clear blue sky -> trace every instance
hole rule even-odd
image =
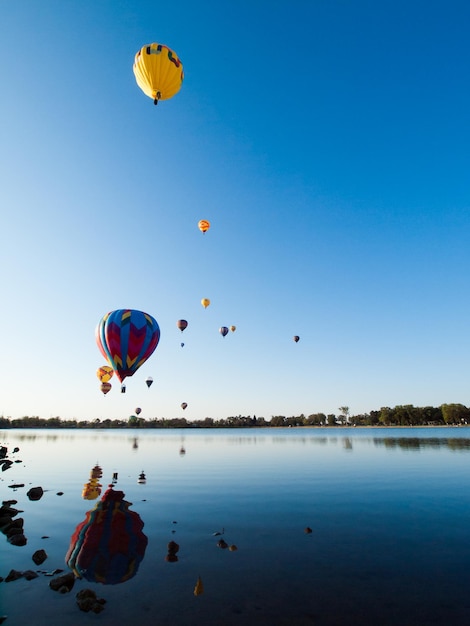
[[[25,415],[85,419],[126,418],[140,405],[143,417],[223,418],[237,414],[262,416],[334,413],[345,404],[355,414],[398,404],[435,405],[454,401],[469,405],[470,215],[470,38],[470,4],[465,0],[348,0],[200,2],[18,0],[0,2],[1,115],[0,152],[1,276],[0,413],[16,418]],[[127,394],[120,394],[118,382],[104,398],[94,371],[105,362],[95,344],[94,330],[103,314],[117,308],[137,308],[154,315],[161,327],[161,341],[153,356],[127,383]],[[185,80],[180,93],[156,107],[137,87],[132,70],[135,52],[152,41],[174,48],[184,64]],[[199,219],[211,220],[211,230],[203,236],[196,227]],[[234,324],[238,329],[223,339],[217,329]],[[182,336],[175,324],[181,317],[190,323]],[[199,301],[205,296],[213,302],[205,311]],[[144,381],[149,374],[156,381],[148,390]]]

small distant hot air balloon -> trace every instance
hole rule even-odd
[[[236,328],[237,327],[233,325],[231,326],[230,327],[230,331],[235,332]]]
[[[203,298],[201,301],[202,306],[206,309],[210,304],[210,300],[207,298]]]
[[[224,337],[228,334],[229,330],[226,326],[222,326],[219,330],[219,333]]]
[[[146,95],[153,99],[156,106],[160,100],[165,100],[174,96],[181,88],[184,77],[183,66],[176,53],[166,46],[158,43],[151,43],[153,44],[143,46],[136,54],[133,67],[134,74],[138,85]]]
[[[112,377],[114,373],[113,368],[107,365],[103,365],[105,366],[102,366],[97,369],[96,374],[101,383],[108,382]]]
[[[179,345],[182,347],[184,347],[185,344],[183,342]]]
[[[148,378],[147,376],[146,383],[148,388],[150,388],[150,386],[151,386],[153,382],[153,378],[149,376]]]
[[[188,324],[188,323],[186,320],[182,319],[180,320],[178,320],[176,324],[178,329],[182,332],[187,328]]]
[[[136,415],[140,415],[141,411],[142,411],[140,407],[137,407],[135,410]]]
[[[181,405],[181,407],[184,411],[187,407],[189,405],[185,402],[184,401]]]
[[[293,337],[293,341],[297,343],[299,341],[300,337],[296,335],[296,336]]]
[[[159,343],[160,335],[160,329],[156,320],[150,315],[141,311],[129,309],[120,309],[107,313],[100,321],[95,332],[97,346],[113,368],[121,384],[126,377],[132,376],[139,368],[152,354]]]
[[[103,382],[102,384],[101,382],[100,388],[103,394],[105,395],[111,390],[112,386],[109,382]]]
[[[201,220],[198,222],[198,226],[199,230],[201,230],[202,233],[205,233],[209,230],[210,226],[210,222],[206,220]]]

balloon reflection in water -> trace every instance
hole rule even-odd
[[[92,500],[96,499],[101,493],[102,486],[99,482],[99,480],[102,476],[102,470],[99,465],[95,465],[90,474],[90,478],[88,482],[84,486],[82,493],[82,499]]]
[[[124,500],[124,492],[115,490],[110,486],[93,510],[87,512],[85,520],[79,524],[71,538],[71,542],[65,558],[66,563],[73,571],[76,577],[85,579],[91,582],[99,582],[105,584],[117,584],[127,581],[135,575],[144,556],[148,541],[147,537],[142,531],[144,525],[139,515],[135,512],[128,509],[132,504]]]

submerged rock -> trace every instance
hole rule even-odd
[[[27,493],[27,497],[32,501],[37,501],[41,499],[43,495],[44,492],[42,487],[38,486],[39,487],[34,487],[30,489]]]
[[[87,612],[92,611],[95,613],[99,613],[104,610],[104,605],[106,601],[102,598],[98,598],[93,590],[89,589],[84,589],[77,593],[76,598],[77,604],[82,611]]]
[[[61,593],[66,593],[71,591],[75,583],[75,575],[71,572],[68,573],[53,579],[50,581],[49,585],[52,590],[57,591]]]
[[[19,546],[23,546],[27,544],[27,539],[24,534],[21,532],[16,534],[12,534],[7,537],[7,541],[12,545]]]
[[[32,555],[32,559],[36,565],[40,565],[46,560],[48,556],[44,549],[39,549]]]
[[[9,573],[5,579],[5,582],[9,582],[17,580],[23,577],[23,573],[20,571],[12,569]]]

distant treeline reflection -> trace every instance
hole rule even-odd
[[[470,450],[470,438],[414,438],[416,437],[405,438],[401,437],[397,438],[386,438],[374,438],[374,444],[378,446],[384,446],[388,448],[398,448],[411,450],[415,450],[428,448],[437,449],[442,448],[454,450]]]
[[[274,427],[329,426],[429,426],[466,425],[470,423],[470,409],[463,404],[444,404],[438,407],[416,407],[412,405],[398,405],[393,408],[387,407],[357,415],[350,415],[348,407],[340,407],[340,414],[313,413],[309,415],[287,416],[277,415],[267,419],[263,417],[238,415],[221,419],[207,418],[200,420],[192,420],[181,417],[175,418],[155,417],[146,419],[132,414],[128,419],[65,420],[59,417],[43,418],[36,416],[26,416],[14,419],[8,416],[0,416],[0,428],[99,428],[121,429],[126,428],[153,428],[157,429],[174,428],[267,428]]]

